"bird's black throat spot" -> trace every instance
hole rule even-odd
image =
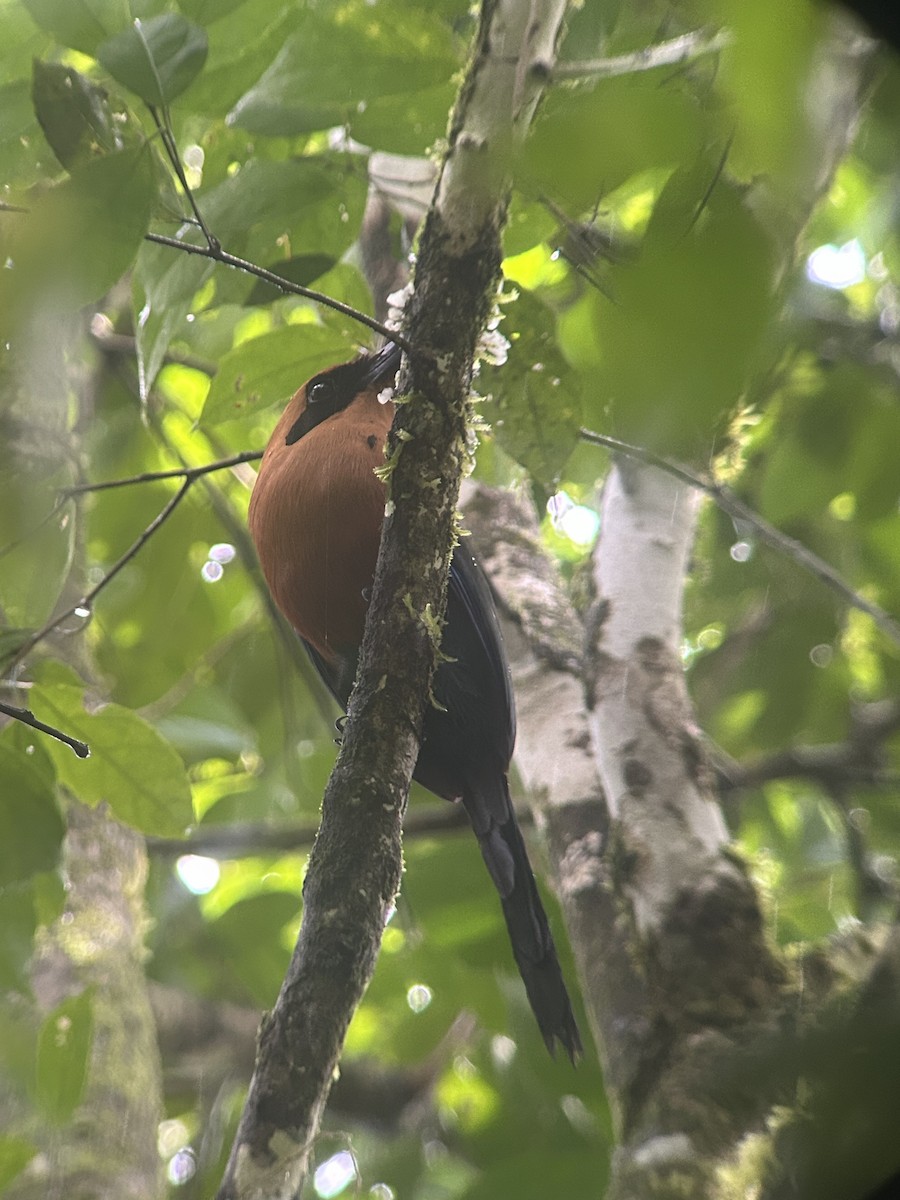
[[[378,440],[377,436],[374,434],[370,434],[366,440],[368,446],[370,450],[374,450],[376,448]]]

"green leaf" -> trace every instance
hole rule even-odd
[[[63,166],[69,169],[99,153],[111,153],[121,148],[121,142],[108,101],[107,93],[73,68],[58,63],[37,61],[33,63],[32,98],[35,112],[48,143]]]
[[[16,163],[22,156],[23,147],[36,135],[35,117],[28,85],[25,80],[15,80],[0,87],[0,171],[6,184],[16,182]]]
[[[135,313],[135,324],[141,394],[143,401],[147,398],[171,343],[181,332],[198,291],[214,272],[214,263],[207,259],[164,246],[145,243],[138,253],[135,271],[135,298],[139,311]]]
[[[485,408],[485,414],[501,447],[528,470],[547,488],[553,487],[578,440],[581,404],[580,380],[558,349],[554,314],[531,293],[520,288],[518,298],[507,310],[501,329],[511,342],[508,362],[498,368],[486,368],[483,378],[493,397]]]
[[[220,239],[229,243],[242,237],[254,226],[270,225],[280,233],[306,227],[308,209],[315,209],[322,203],[337,209],[352,178],[347,176],[346,159],[328,158],[317,162],[310,159],[276,162],[259,159],[252,161],[211,190],[201,194],[201,207],[207,221]],[[331,248],[316,241],[316,253],[330,252]],[[270,253],[273,257],[277,250],[273,235]]]
[[[760,507],[767,517],[781,527],[803,516],[814,518],[821,514],[840,488],[840,477],[799,439],[783,431],[784,435],[776,442],[766,460],[766,467],[760,490]]]
[[[76,997],[66,1000],[51,1013],[44,1022],[39,1035],[36,1069],[36,1100],[44,1114],[57,1125],[63,1124],[72,1116],[82,1097],[86,1080],[93,1031],[92,992],[87,990]]]
[[[179,14],[168,13],[142,21],[136,18],[132,27],[115,36],[98,48],[97,57],[112,76],[151,106],[165,106],[184,91],[202,70],[207,55],[208,47],[205,31]]]
[[[33,628],[11,627],[0,631],[0,662],[15,655],[30,635],[34,632]]]
[[[182,759],[157,731],[134,712],[112,703],[91,714],[85,708],[82,688],[64,683],[36,686],[31,697],[32,710],[44,720],[88,743],[92,756],[86,760],[77,759],[68,748],[57,743],[51,749],[61,781],[81,800],[90,804],[107,803],[118,819],[148,835],[181,836],[193,817],[189,784]]]
[[[428,13],[388,3],[352,9],[339,21],[309,10],[297,14],[296,30],[255,86],[241,97],[228,119],[249,131],[271,135],[293,135],[343,123],[358,106],[386,96],[415,91],[450,77],[458,65],[455,49],[445,25]]]
[[[72,483],[72,474],[68,468],[60,469],[52,458],[39,464],[25,458],[14,443],[0,441],[0,493],[6,498],[0,508],[0,545],[4,550],[0,572],[0,605],[7,628],[0,635],[0,661],[23,641],[30,631],[48,618],[70,569],[74,530],[66,509],[61,509],[52,520],[46,519],[54,508],[56,489]],[[0,274],[0,295],[7,280]]]
[[[10,1135],[0,1135],[0,1190],[4,1189],[28,1164],[37,1152],[37,1147],[25,1139]]]
[[[346,165],[335,160],[274,162],[257,159],[197,198],[210,229],[230,251],[240,254],[249,242],[248,254],[254,262],[274,260],[285,240],[316,247],[317,252],[339,257],[351,245],[366,196],[363,183],[347,175]],[[211,261],[163,246],[145,245],[138,256],[136,276],[143,290],[143,300],[135,300],[139,311],[136,319],[142,391],[146,398],[171,342],[187,335],[186,317],[194,306],[197,292],[215,271]],[[216,278],[216,300],[242,298],[252,286],[247,275],[220,271]],[[186,229],[186,238],[197,241],[196,231]]]
[[[185,14],[195,21],[204,25],[208,25],[222,19],[243,5],[248,3],[248,0],[180,0],[180,7]],[[254,3],[251,7],[258,11],[258,4]]]
[[[5,989],[28,993],[30,988],[27,968],[32,954],[35,931],[38,923],[35,907],[35,895],[31,882],[0,890],[0,984]]]
[[[297,10],[292,6],[284,7],[281,0],[253,0],[253,4],[243,3],[230,13],[218,9],[215,23],[198,17],[182,5],[186,14],[207,26],[209,37],[209,55],[205,69],[191,89],[190,102],[196,112],[209,114],[221,122],[222,115],[254,84],[273,61],[295,26]]]
[[[64,833],[64,824],[56,802],[55,792],[41,772],[34,767],[24,755],[0,745],[0,888],[28,879],[35,872],[49,870],[57,863]],[[36,738],[47,736],[35,733]]]
[[[703,130],[702,115],[687,91],[676,81],[662,82],[658,71],[602,81],[590,91],[560,89],[550,94],[527,143],[518,174],[524,192],[531,197],[544,193],[561,203],[571,215],[592,210],[604,195],[613,191],[632,176],[653,168],[675,167],[697,155]]]
[[[35,23],[25,4],[6,3],[3,8],[3,37],[0,41],[0,77],[5,81],[26,81],[30,79],[32,60],[42,54],[49,38]]]
[[[13,991],[31,997],[31,982],[29,971],[36,929],[41,925],[48,926],[59,917],[64,908],[65,894],[61,877],[56,870],[33,875],[25,882],[4,887],[0,891],[0,987],[4,992]],[[2,1031],[0,1031],[0,1047],[5,1058],[10,1048],[3,1045]]]
[[[455,98],[455,86],[449,78],[433,87],[392,95],[376,97],[359,106],[347,115],[347,124],[352,137],[368,145],[377,146],[380,151],[419,156],[425,155],[446,132],[447,117]]]
[[[6,749],[10,753],[26,759],[28,764],[54,793],[57,779],[55,766],[46,749],[44,736],[21,722],[12,719],[0,731],[0,750]]]
[[[93,56],[98,44],[123,27],[128,16],[128,7],[119,0],[23,0],[24,5],[37,25],[51,34],[64,45]]]
[[[717,86],[725,103],[721,103],[723,126],[734,139],[730,162],[741,179],[757,179],[764,176],[778,184],[781,180],[797,181],[797,166],[810,149],[808,118],[803,119],[803,81],[809,81],[828,12],[816,3],[796,3],[786,6],[779,0],[758,0],[752,5],[736,5],[727,0],[712,0],[707,16],[714,26],[725,25],[732,35],[718,59]]]
[[[278,935],[284,926],[296,920],[301,906],[300,896],[282,891],[275,891],[249,897],[234,904],[210,924],[209,931],[213,944],[245,988],[252,1003],[268,1007],[274,1002],[290,959],[290,946]]]
[[[268,265],[267,269],[286,281],[302,286],[308,287],[333,267],[336,260],[331,255],[312,253],[298,256]],[[247,299],[247,305],[264,305],[285,295],[282,290],[260,278],[254,285]]]
[[[598,360],[588,365],[584,379],[588,424],[595,428],[609,428],[611,418],[617,435],[677,456],[707,458],[712,442],[741,396],[774,309],[771,242],[737,189],[716,174],[717,162],[705,159],[700,168],[676,173],[664,189],[650,223],[639,260],[618,267],[611,276],[615,304],[596,293],[586,302],[599,348]]]
[[[98,299],[119,279],[133,261],[148,226],[155,193],[153,170],[148,147],[122,151],[86,162],[72,171],[71,177],[37,200],[23,226],[20,243],[14,255],[15,269],[4,273],[4,289],[18,288],[30,300],[48,301],[55,307],[74,310]]]
[[[251,415],[276,403],[285,403],[301,384],[318,371],[352,356],[353,348],[340,334],[317,325],[300,324],[288,326],[243,343],[223,358],[209,391],[200,421],[207,426]]]

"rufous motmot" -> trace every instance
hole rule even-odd
[[[346,708],[354,678],[378,551],[385,504],[385,487],[374,471],[384,462],[384,446],[393,417],[394,403],[379,401],[379,392],[392,385],[400,363],[400,349],[390,342],[383,349],[315,375],[295,393],[281,417],[264,453],[250,503],[249,524],[265,577],[277,605],[304,642],[319,674],[341,706]],[[438,704],[427,707],[414,779],[439,796],[464,805],[500,898],[516,961],[544,1040],[552,1053],[558,1039],[574,1062],[581,1050],[581,1041],[555,947],[510,798],[507,775],[515,738],[515,711],[507,662],[491,593],[470,553],[461,545],[454,550],[450,569],[441,661],[434,676],[433,693]]]

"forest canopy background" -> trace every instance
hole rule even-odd
[[[422,195],[390,154],[420,159],[440,151],[474,26],[468,3],[295,3],[282,0],[0,0],[0,342],[0,700],[89,745],[91,758],[15,719],[0,728],[0,1093],[13,1118],[0,1137],[0,1185],[25,1196],[50,1160],[59,1171],[81,1120],[109,1105],[148,1108],[127,1134],[116,1116],[90,1148],[106,1177],[124,1161],[151,1193],[161,1164],[172,1192],[214,1193],[250,1070],[257,1013],[274,1002],[296,937],[305,856],[333,756],[333,709],[267,602],[245,531],[251,464],[196,477],[156,532],[151,524],[178,496],[182,478],[86,492],[83,485],[200,465],[262,448],[283,402],[307,377],[373,342],[354,319],[207,258],[145,240],[148,232],[204,247],[183,183],[224,251],[373,315],[360,234],[373,193],[386,202],[390,251],[402,263]],[[628,5],[605,1],[572,8],[555,78],[517,166],[504,241],[503,363],[482,362],[475,386],[484,397],[475,481],[523,496],[579,612],[591,612],[590,560],[609,455],[580,436],[584,428],[640,445],[729,485],[752,510],[831,564],[862,600],[900,614],[898,65],[870,52],[840,150],[828,147],[815,101],[833,36],[830,10],[801,0]],[[705,506],[690,569],[681,654],[733,837],[759,893],[774,946],[791,954],[893,917],[897,898],[897,640],[745,520]],[[608,1168],[614,1126],[594,1052],[577,1072],[547,1058],[516,980],[498,908],[470,837],[444,827],[424,793],[413,793],[403,892],[371,986],[347,1036],[345,1086],[316,1153],[318,1195],[335,1195],[355,1179],[372,1196],[479,1197],[599,1193]],[[153,1001],[159,1033],[125,1047],[124,1020]],[[67,918],[87,928],[108,903],[116,936],[66,939]],[[81,821],[124,825],[122,839]]]

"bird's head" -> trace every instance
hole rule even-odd
[[[376,353],[362,355],[353,361],[335,366],[311,378],[296,394],[292,402],[293,420],[285,437],[285,445],[292,445],[326,419],[347,408],[358,395],[373,391],[379,391],[391,384],[399,368],[402,351],[395,343],[388,343]]]

